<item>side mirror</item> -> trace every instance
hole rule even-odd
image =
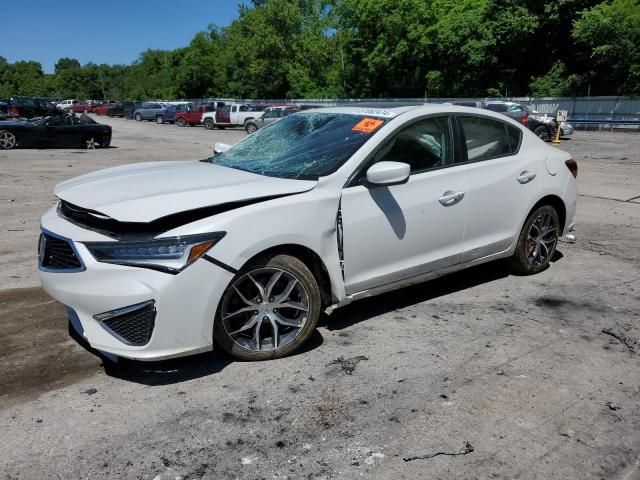
[[[214,145],[214,155],[220,154],[225,152],[229,150],[231,147],[231,145],[223,143],[217,142]]]
[[[366,173],[366,180],[367,184],[372,185],[388,186],[406,183],[408,181],[410,173],[410,166],[405,163],[390,161],[382,161],[376,163],[369,168]]]

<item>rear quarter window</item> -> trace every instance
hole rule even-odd
[[[521,143],[522,133],[520,129],[504,122],[483,117],[465,116],[460,116],[459,119],[462,130],[468,161],[480,161],[512,155],[518,152]]]

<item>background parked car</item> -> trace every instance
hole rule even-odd
[[[102,147],[108,147],[111,141],[112,130],[110,126],[97,123],[89,117],[85,115],[78,117],[72,114],[52,116],[30,121],[4,122],[0,125],[0,149],[12,149],[16,147],[65,147],[86,148],[90,145],[97,144]]]
[[[156,121],[156,117],[162,117],[164,114],[167,107],[163,104],[158,102],[145,102],[138,108],[134,112],[133,117],[138,121],[146,120],[151,121]]]
[[[556,132],[557,126],[554,118],[540,114],[520,104],[512,102],[493,101],[484,103],[483,107],[492,111],[501,113],[517,121],[526,126],[540,138],[546,141],[552,139]]]
[[[9,116],[8,104],[5,102],[0,102],[0,120],[5,120],[10,117]]]
[[[75,113],[89,113],[92,111],[92,107],[89,103],[85,102],[79,102],[79,101],[73,104],[66,110]]]
[[[49,99],[42,97],[36,97],[16,96],[9,99],[8,103],[9,117],[14,118],[24,118],[28,119],[37,117],[41,117],[59,114],[60,110],[57,109],[56,104]]]
[[[211,105],[187,105],[183,111],[177,111],[175,118],[176,124],[184,128],[187,125],[194,126],[201,123],[202,117],[204,113],[209,112],[213,112],[215,109],[215,107]]]
[[[250,106],[246,104],[233,103],[219,108],[214,112],[209,112],[203,115],[202,121],[203,121],[205,128],[210,129],[214,128],[223,129],[227,127],[241,126],[244,127],[245,122],[260,115],[260,113],[255,110]]]
[[[253,133],[259,129],[293,113],[300,111],[294,106],[275,106],[266,108],[262,114],[258,117],[247,120],[244,125],[245,129],[249,134]]]
[[[80,101],[76,99],[68,99],[60,102],[56,105],[58,109],[65,110],[70,110],[70,109],[74,104],[79,103],[80,103]]]
[[[140,106],[140,102],[125,101],[121,101],[111,105],[107,110],[107,115],[110,117],[116,117],[131,118],[134,110]],[[129,117],[126,115],[129,114]]]
[[[109,109],[115,105],[115,103],[104,103],[93,108],[93,112],[97,115],[108,115],[108,113]]]

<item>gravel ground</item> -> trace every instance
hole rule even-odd
[[[4,174],[0,182],[1,239],[0,258],[0,345],[0,478],[19,479],[217,479],[448,478],[640,479],[640,134],[579,132],[561,145],[580,163],[580,194],[576,241],[563,240],[552,268],[535,277],[512,277],[501,263],[494,263],[389,294],[354,303],[326,318],[305,351],[284,360],[245,364],[216,353],[151,364],[104,361],[69,338],[63,308],[39,290],[34,262],[39,216],[53,202],[52,189],[57,182],[98,168],[137,161],[203,158],[216,140],[231,143],[244,137],[242,130],[211,131],[114,119],[100,119],[114,126],[113,148],[102,150],[22,150],[0,153]]]

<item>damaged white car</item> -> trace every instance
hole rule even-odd
[[[237,358],[255,360],[281,357],[296,351],[311,335],[321,313],[359,299],[492,260],[508,257],[517,273],[532,274],[548,267],[560,235],[574,228],[577,165],[568,154],[544,143],[526,128],[498,113],[448,105],[434,105],[387,109],[335,108],[293,114],[259,131],[228,150],[203,161],[154,162],[115,167],[63,182],[54,190],[60,202],[43,216],[39,252],[40,277],[45,291],[67,306],[71,323],[95,349],[128,358],[147,360],[168,358],[212,349],[216,344]]]

